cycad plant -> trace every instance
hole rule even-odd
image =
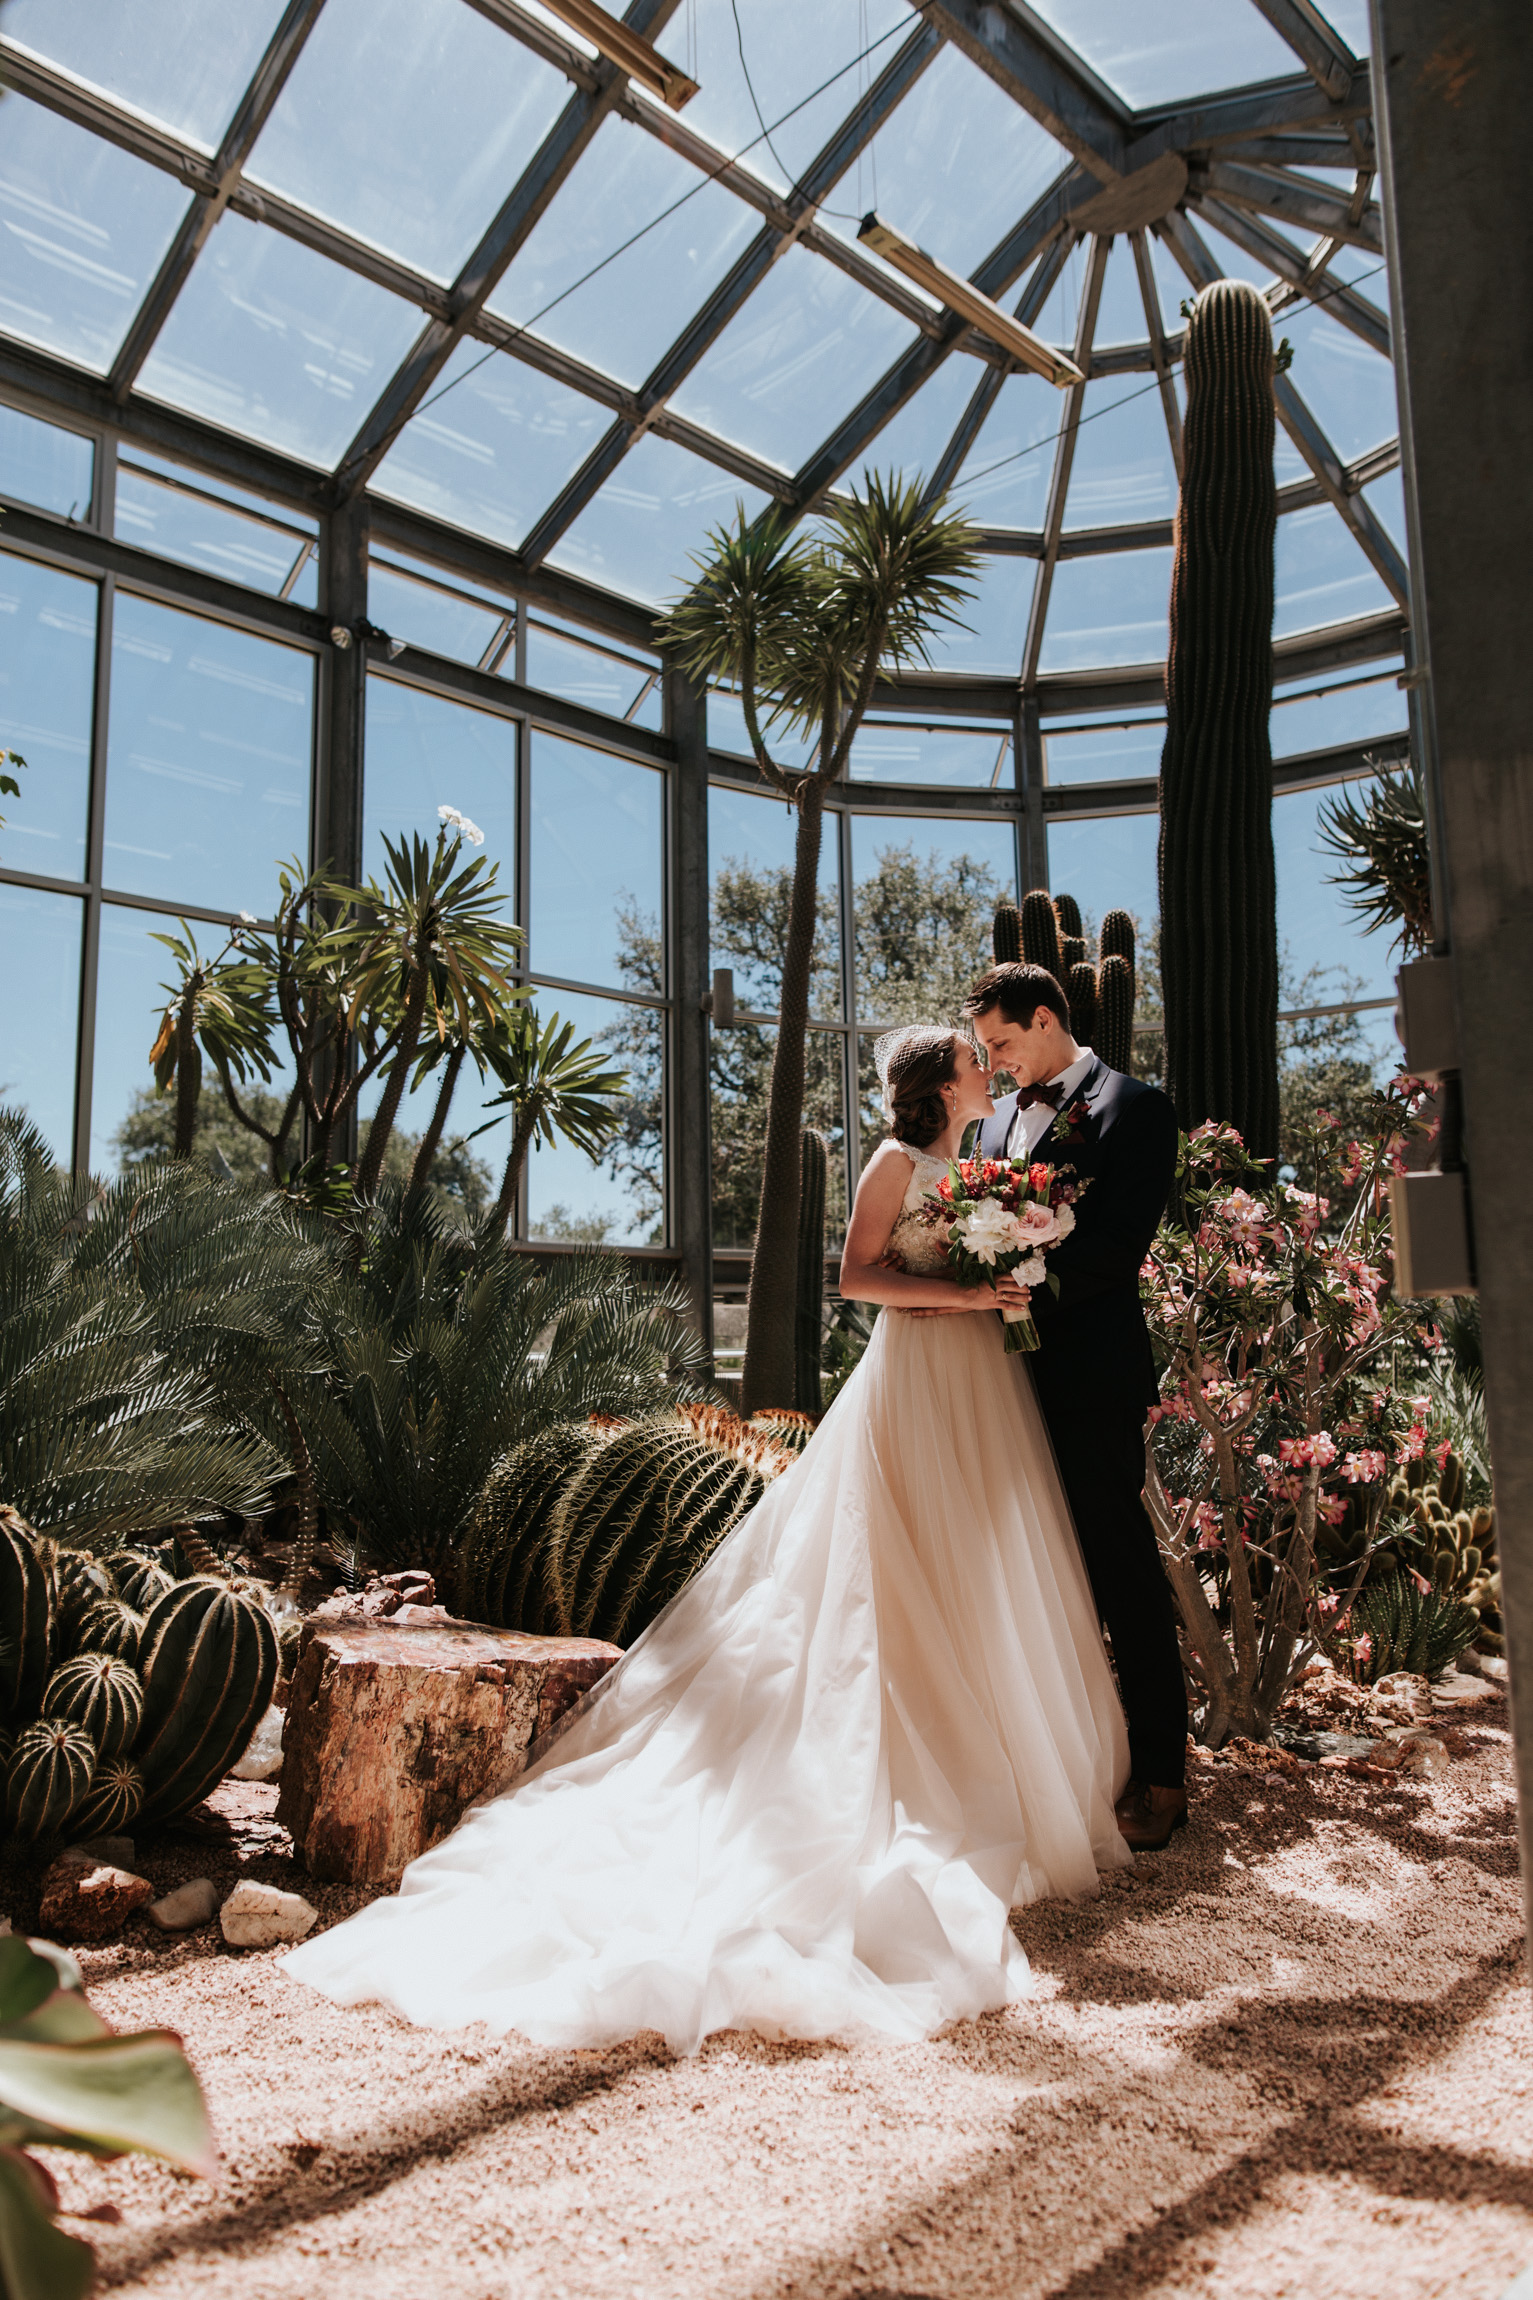
[[[1430,951],[1434,935],[1428,838],[1421,779],[1413,763],[1395,772],[1383,772],[1359,804],[1348,792],[1324,802],[1319,815],[1321,842],[1345,866],[1330,877],[1368,933],[1387,926],[1396,929],[1396,941],[1406,958]]]
[[[737,684],[753,753],[764,780],[798,812],[795,865],[783,961],[742,1380],[743,1410],[788,1403],[793,1397],[800,1151],[810,979],[817,904],[818,866],[826,791],[847,774],[851,748],[882,671],[924,663],[938,627],[959,621],[978,563],[976,531],[962,518],[944,515],[942,500],[923,502],[923,481],[872,475],[866,490],[828,508],[819,537],[794,541],[776,510],[751,525],[740,506],[734,527],[714,531],[699,577],[661,623],[661,643],[695,676]],[[815,745],[809,766],[785,769],[771,750],[777,729],[802,731]]]
[[[538,1140],[551,1146],[560,1138],[594,1159],[620,1129],[629,1082],[627,1072],[609,1067],[589,1039],[572,1044],[575,1026],[555,1013],[543,1024],[532,1006],[524,1006],[507,1022],[484,1037],[484,1060],[503,1086],[486,1108],[510,1107],[513,1133],[492,1218],[502,1233],[511,1219],[529,1146]]]

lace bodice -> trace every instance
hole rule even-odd
[[[889,1240],[889,1250],[897,1255],[905,1271],[921,1275],[943,1273],[948,1269],[945,1232],[926,1226],[918,1217],[924,1199],[935,1190],[936,1184],[946,1174],[948,1161],[906,1144],[898,1145],[912,1163],[912,1175]]]

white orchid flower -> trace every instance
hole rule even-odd
[[[441,804],[437,810],[440,821],[459,830],[469,843],[475,846],[484,845],[484,834],[471,820],[454,807]]]

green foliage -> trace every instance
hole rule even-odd
[[[173,1156],[190,1157],[196,1130],[203,1055],[211,1061],[221,1080],[258,1080],[266,1087],[278,1067],[269,981],[262,967],[242,950],[242,931],[236,927],[215,959],[203,960],[191,926],[182,918],[180,935],[154,933],[150,936],[170,950],[176,966],[176,981],[161,986],[169,996],[149,1058],[161,1094],[176,1086]],[[287,1106],[285,1133],[298,1109],[296,1093]]]
[[[1432,1587],[1423,1592],[1408,1574],[1395,1574],[1369,1584],[1353,1602],[1350,1619],[1352,1666],[1362,1682],[1370,1683],[1399,1670],[1436,1677],[1451,1666],[1479,1634],[1480,1618],[1472,1607]]]
[[[59,2231],[54,2222],[57,2193],[51,2180],[26,2151],[32,2147],[65,2148],[106,2159],[133,2151],[154,2155],[185,2171],[211,2176],[217,2171],[203,2096],[178,2038],[162,2030],[115,2036],[84,1997],[79,1968],[67,1954],[14,1936],[0,1939],[0,2286],[8,2300],[83,2300],[95,2277],[90,2246]]]
[[[1171,592],[1166,734],[1161,767],[1160,886],[1168,1086],[1184,1129],[1215,1120],[1235,1126],[1255,1158],[1273,1158],[1278,1148],[1277,1048],[1278,966],[1270,740],[1275,527],[1273,357],[1270,313],[1259,293],[1244,281],[1219,280],[1194,302],[1187,331],[1185,454]]]
[[[822,1311],[824,1281],[827,1150],[824,1138],[810,1127],[803,1134],[798,1230],[798,1271],[795,1322],[795,1410],[815,1417],[821,1412],[820,1373]]]
[[[1406,957],[1430,951],[1434,937],[1429,844],[1421,779],[1414,763],[1395,771],[1385,770],[1366,789],[1360,804],[1349,789],[1324,801],[1319,814],[1321,844],[1345,866],[1329,879],[1343,890],[1343,899],[1369,933],[1385,926],[1395,928],[1397,945]]]
[[[561,1139],[594,1160],[622,1124],[621,1106],[630,1086],[626,1072],[605,1066],[605,1058],[588,1039],[572,1044],[575,1026],[554,1013],[542,1024],[534,1008],[526,1006],[481,1039],[485,1063],[501,1082],[501,1090],[484,1107],[509,1107],[513,1115],[512,1140],[494,1213],[503,1229],[514,1213],[516,1195],[529,1146],[537,1142],[552,1147]]]
[[[81,1725],[66,1718],[47,1718],[26,1726],[18,1735],[6,1774],[5,1814],[13,1832],[24,1839],[60,1833],[87,1795],[98,1754],[94,1741]]]
[[[146,1617],[140,1652],[143,1699],[142,1723],[131,1751],[146,1783],[143,1817],[164,1820],[198,1802],[240,1758],[270,1704],[279,1671],[276,1629],[264,1607],[223,1584],[197,1579],[177,1586],[156,1601]]]

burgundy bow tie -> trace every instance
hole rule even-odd
[[[1057,1110],[1062,1104],[1065,1098],[1063,1082],[1057,1081],[1035,1084],[1019,1088],[1017,1094],[1017,1109],[1022,1110],[1039,1103],[1044,1103]]]

